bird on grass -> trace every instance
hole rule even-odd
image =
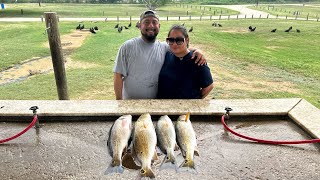
[[[211,26],[217,27],[217,23],[215,22],[211,24],[213,25]]]
[[[119,26],[119,24],[116,24],[114,28],[118,28]]]
[[[120,34],[122,30],[122,26],[118,27],[118,31]]]
[[[290,32],[292,30],[292,26],[291,26],[286,30],[284,31],[286,32]]]
[[[219,26],[217,27],[222,27],[222,25],[220,24],[216,24]]]
[[[76,28],[76,30],[80,30],[81,24],[79,24]]]
[[[252,26],[250,26],[247,28],[251,31],[252,30]]]
[[[253,28],[253,27],[250,29],[248,29],[252,32],[254,32],[256,29],[256,27]]]
[[[131,25],[131,21],[128,26],[129,27],[131,27],[132,23]]]
[[[300,29],[296,29],[296,32],[299,33],[301,32]]]
[[[193,26],[191,26],[191,29],[190,27],[189,32],[192,32],[193,30]]]
[[[80,25],[80,30],[84,29],[84,23],[81,27]]]
[[[95,25],[94,30],[98,30],[98,27],[96,26]]]
[[[277,29],[272,29],[271,32],[276,32]]]
[[[96,34],[95,30],[93,29],[95,28],[90,28],[90,32],[94,34]]]
[[[128,27],[124,26],[125,29],[130,29]]]

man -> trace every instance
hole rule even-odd
[[[158,83],[158,79],[161,68],[164,62],[166,52],[169,51],[169,46],[164,42],[160,42],[156,40],[160,27],[159,18],[153,10],[149,10],[141,13],[139,28],[141,32],[141,37],[136,37],[125,42],[120,48],[116,59],[115,66],[113,70],[114,74],[114,89],[117,100],[126,99],[153,99],[157,97]],[[197,49],[192,57],[198,56],[195,62],[201,65],[205,63],[205,60],[202,54]]]

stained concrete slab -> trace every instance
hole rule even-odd
[[[75,122],[41,123],[42,127],[37,134],[35,128],[16,140],[0,145],[0,179],[21,179],[26,180],[45,179],[136,179],[139,171],[126,169],[123,174],[107,175],[103,174],[111,159],[107,152],[106,142],[108,137],[108,131],[112,124],[109,120],[102,122]],[[159,163],[153,166],[157,179],[171,179],[175,180],[188,179],[269,179],[305,179],[316,180],[320,178],[320,162],[319,150],[317,146],[308,144],[300,145],[286,145],[280,146],[260,144],[244,141],[224,131],[222,125],[216,121],[204,121],[190,117],[197,135],[200,157],[194,158],[198,174],[193,174],[186,172],[177,173],[171,169],[159,171]],[[248,118],[239,120],[233,118],[229,122],[230,127],[241,133],[259,138],[283,140],[288,139],[303,139],[308,138],[302,130],[290,121],[286,119],[279,119],[269,120]],[[18,131],[26,127],[26,123],[7,123],[0,124],[0,138]],[[176,151],[179,165],[183,160]],[[163,154],[160,159],[164,158]]]

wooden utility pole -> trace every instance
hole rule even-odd
[[[66,74],[65,70],[64,61],[61,44],[59,31],[57,14],[54,12],[45,12],[45,19],[47,31],[49,42],[52,60],[54,71],[56,83],[59,99],[60,100],[69,100],[67,82]]]

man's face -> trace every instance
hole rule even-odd
[[[144,39],[150,42],[153,41],[155,41],[157,35],[158,35],[160,27],[159,20],[156,18],[151,16],[143,19],[140,23],[140,30],[142,35]]]

